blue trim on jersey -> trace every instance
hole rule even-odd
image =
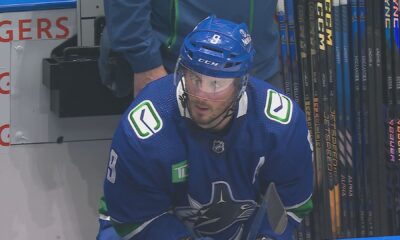
[[[47,10],[56,9],[75,8],[76,6],[76,0],[2,0],[0,4],[0,12],[15,12],[26,11]]]

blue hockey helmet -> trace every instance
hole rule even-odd
[[[188,34],[184,41],[180,51],[180,55],[181,63],[188,68],[196,72],[209,76],[224,78],[236,78],[248,74],[253,62],[254,51],[250,35],[245,23],[239,24],[226,20],[217,18],[211,15],[199,23],[192,32]]]
[[[187,35],[181,47],[180,54],[175,71],[175,83],[177,84],[185,79],[185,72],[192,72],[199,75],[213,78],[213,84],[207,84],[210,86],[215,86],[213,89],[214,93],[224,90],[229,83],[234,83],[237,90],[237,97],[240,97],[244,91],[247,84],[250,69],[253,62],[253,57],[255,52],[246,24],[239,24],[226,20],[217,18],[211,15],[199,23],[192,32]],[[190,89],[185,83],[191,74],[186,74],[186,79],[183,84],[184,91],[190,95],[197,95],[191,93]]]

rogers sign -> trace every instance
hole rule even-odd
[[[10,94],[10,80],[9,76],[10,76],[9,72],[3,72],[5,73],[0,73],[0,94]]]
[[[5,125],[0,126],[0,146],[10,146],[10,135],[9,130],[10,126],[9,124],[5,124]]]
[[[6,19],[0,20],[0,42],[10,42],[14,40],[21,40],[44,39],[64,39],[68,37],[70,33],[70,30],[68,26],[69,17],[65,16],[61,16],[55,19],[47,18],[25,19],[18,19],[14,20],[10,19]]]

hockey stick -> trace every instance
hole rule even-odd
[[[289,54],[290,67],[289,71],[291,71],[292,91],[292,96],[297,103],[302,106],[303,105],[302,100],[302,86],[300,82],[299,69],[298,62],[297,49],[296,36],[295,23],[294,2],[296,1],[290,0],[285,0],[285,5],[284,9],[286,13],[287,27]]]
[[[387,109],[386,138],[387,138],[386,143],[387,150],[386,165],[387,173],[386,177],[387,201],[386,205],[387,207],[386,211],[389,218],[389,233],[394,234],[395,213],[394,208],[394,195],[395,189],[392,180],[396,173],[395,174],[394,168],[396,160],[395,137],[395,89],[393,79],[393,58],[392,54],[393,48],[393,22],[392,13],[393,1],[384,1],[384,14],[385,50],[384,56],[385,64],[384,62],[385,70],[386,86],[385,93],[386,91],[385,101],[387,105]]]
[[[351,229],[354,229],[354,212],[355,207],[353,201],[354,201],[353,188],[353,144],[352,123],[354,117],[352,113],[351,91],[350,63],[350,38],[349,34],[350,30],[349,23],[349,6],[347,0],[340,0],[340,7],[342,23],[342,51],[343,61],[342,65],[343,69],[343,73],[344,105],[345,127],[344,137],[345,141],[345,150],[347,163],[346,172],[347,172],[346,181],[347,189],[346,187],[347,211],[347,226],[343,224],[342,233],[342,237],[349,237],[355,235],[351,233]]]
[[[400,233],[400,193],[400,172],[399,170],[400,166],[399,162],[400,158],[400,70],[398,66],[400,66],[400,39],[399,6],[399,0],[393,0],[392,5],[392,37],[393,46],[392,50],[393,60],[393,71],[394,91],[395,97],[394,102],[395,108],[395,138],[396,162],[394,168],[394,175],[392,180],[394,187],[394,211],[395,219],[393,232],[396,234]]]
[[[288,221],[286,211],[277,191],[274,183],[273,182],[269,184],[266,192],[261,200],[260,206],[256,213],[248,234],[245,240],[252,240],[256,239],[257,235],[263,219],[265,213],[267,213],[268,219],[272,230],[277,234],[282,234],[286,228]]]
[[[290,66],[288,43],[288,32],[286,20],[285,7],[284,0],[278,0],[276,8],[276,12],[278,20],[279,26],[280,38],[281,60],[282,71],[284,82],[284,90],[287,95],[292,96],[293,89],[292,83],[292,79],[291,75]]]
[[[310,64],[309,41],[309,34],[308,11],[308,1],[304,0],[298,0],[296,4],[296,10],[295,14],[296,18],[297,41],[298,51],[300,72],[301,72],[302,87],[303,101],[304,112],[306,113],[307,124],[310,134],[312,140],[313,138],[313,146],[315,146],[314,136],[313,109],[312,88],[311,69]],[[297,232],[297,239],[300,240],[306,239],[310,240],[312,235],[311,215],[304,218],[304,223],[302,224]],[[313,179],[316,181],[316,178]]]

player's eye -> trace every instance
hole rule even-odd
[[[195,75],[191,75],[190,79],[191,79],[192,82],[195,86],[200,87],[202,83],[202,82],[201,78]]]
[[[196,78],[192,80],[194,81],[192,82],[196,85],[194,86],[200,87],[201,85],[201,80]]]

